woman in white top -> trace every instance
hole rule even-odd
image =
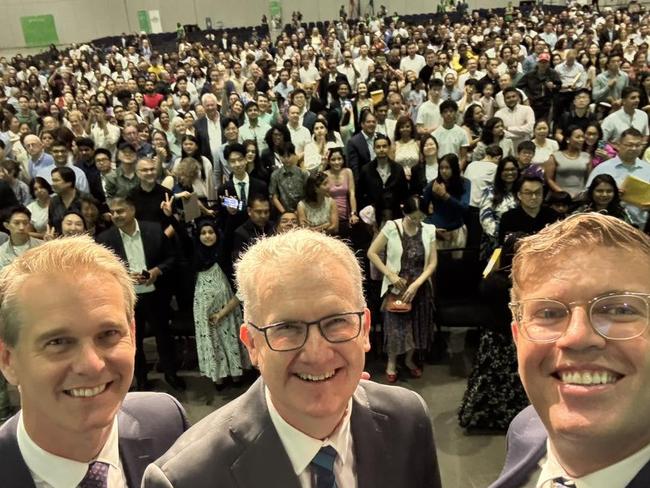
[[[557,141],[548,138],[549,130],[550,130],[548,122],[544,119],[539,119],[534,126],[534,135],[533,142],[535,145],[535,152],[531,163],[541,165],[547,163],[552,154],[559,150],[559,145]]]
[[[325,167],[327,163],[328,150],[333,147],[342,147],[343,143],[339,134],[334,131],[329,131],[328,124],[324,119],[319,117],[314,124],[313,131],[312,141],[305,144],[304,152],[303,165],[304,169],[311,172],[322,171]]]
[[[390,311],[384,311],[384,343],[388,358],[386,370],[387,380],[393,384],[397,378],[397,356],[405,353],[405,363],[412,377],[419,378],[423,370],[414,363],[413,356],[416,349],[425,350],[432,344],[434,325],[433,291],[429,280],[437,265],[436,238],[436,229],[434,225],[423,223],[426,209],[420,196],[413,195],[406,200],[403,207],[403,218],[387,221],[369,248],[367,255],[372,264],[384,275],[380,296],[387,298],[390,292],[400,296],[401,301],[411,305],[411,311],[406,313],[394,313]],[[379,257],[385,250],[386,262]]]
[[[35,200],[27,205],[31,213],[31,223],[33,230],[29,236],[39,239],[43,239],[44,235],[47,231],[49,211],[50,195],[52,191],[51,185],[42,177],[35,177],[30,184],[30,192]]]
[[[410,181],[411,175],[411,170],[420,160],[420,150],[419,143],[416,137],[415,125],[410,117],[406,116],[400,116],[396,123],[394,137],[395,142],[392,146],[389,155],[396,163],[403,167],[406,178]]]
[[[329,178],[327,174],[323,172],[319,172],[309,176],[305,183],[305,196],[303,200],[299,201],[297,208],[298,218],[301,226],[309,228],[316,231],[334,235],[338,234],[338,211],[336,203],[329,195]]]

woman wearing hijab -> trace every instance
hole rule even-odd
[[[195,245],[195,253],[197,276],[193,306],[199,367],[201,374],[211,379],[218,391],[223,388],[225,379],[231,378],[234,383],[239,381],[245,367],[246,356],[240,348],[238,336],[239,326],[242,322],[240,304],[218,262],[219,255],[218,248],[219,235],[216,224],[211,221],[205,221],[199,224]]]

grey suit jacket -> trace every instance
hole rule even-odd
[[[166,451],[189,426],[183,407],[172,396],[162,393],[128,393],[118,414],[119,447],[120,457],[129,488],[139,488],[146,466]],[[1,488],[35,488],[33,478],[19,450],[17,436],[18,415],[15,415],[0,428],[0,470],[2,477]]]
[[[538,415],[532,406],[528,406],[513,419],[508,430],[507,439],[507,453],[504,467],[499,477],[489,488],[518,488],[523,486],[537,469],[539,461],[546,455],[546,448],[547,432]],[[650,463],[647,463],[626,488],[647,488],[650,484]]]
[[[300,488],[299,481],[268,413],[262,380],[258,379],[246,393],[201,421],[183,435],[165,455],[147,468],[143,482],[143,488],[231,488]],[[409,390],[362,381],[355,392],[351,417],[351,426],[358,483],[359,488],[405,487],[414,488],[436,488],[441,486],[432,429],[427,407],[421,397]]]

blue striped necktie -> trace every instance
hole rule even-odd
[[[78,488],[107,488],[109,465],[100,461],[96,461],[90,464],[87,472],[83,480],[79,483]]]
[[[312,488],[338,488],[333,470],[334,464],[337,454],[335,449],[330,446],[324,446],[319,451],[311,462],[310,464],[312,475]]]

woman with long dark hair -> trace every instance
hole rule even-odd
[[[501,118],[494,117],[487,120],[481,134],[480,139],[475,148],[472,154],[472,161],[479,161],[484,159],[486,154],[485,151],[488,146],[493,144],[497,144],[502,148],[504,157],[509,156],[515,156],[515,151],[512,142],[510,138],[505,137],[505,127]]]
[[[601,212],[623,220],[628,223],[632,222],[629,214],[625,208],[621,205],[619,189],[613,177],[607,173],[595,176],[587,190],[585,197],[585,204],[577,209],[575,213],[584,212]]]
[[[517,161],[514,157],[505,157],[498,163],[493,184],[484,190],[479,206],[479,218],[483,230],[481,244],[481,258],[487,259],[498,246],[499,225],[502,215],[507,211],[517,207],[517,202],[514,187],[520,173]]]
[[[329,195],[329,179],[327,174],[323,172],[317,172],[306,179],[305,186],[305,194],[303,200],[299,201],[297,208],[298,218],[301,226],[309,228],[316,231],[334,235],[338,233],[338,211],[336,203]]]
[[[464,212],[468,209],[471,190],[471,183],[466,178],[462,177],[458,157],[454,154],[446,154],[438,162],[438,177],[424,189],[423,200],[427,207],[433,207],[433,211],[429,211],[425,221],[436,226],[436,234],[438,238],[438,249],[464,248],[467,240],[467,231],[464,221]]]

